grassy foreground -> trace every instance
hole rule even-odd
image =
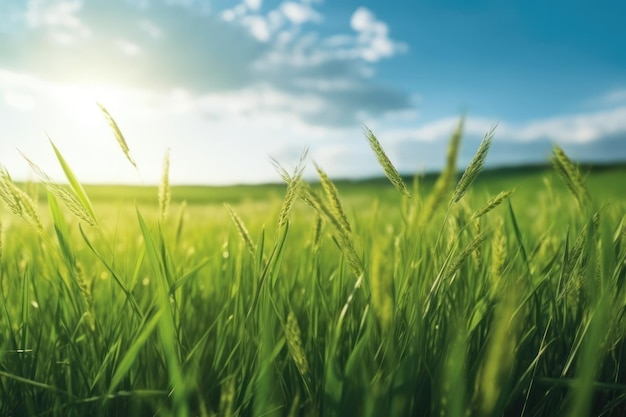
[[[58,150],[52,145],[70,186],[57,186],[33,163],[48,197],[36,203],[37,189],[17,186],[4,169],[0,173],[0,195],[6,206],[0,217],[0,415],[7,416],[483,416],[617,416],[626,414],[626,194],[618,192],[626,177],[625,171],[591,173],[586,178],[557,146],[553,156],[554,172],[475,181],[490,146],[491,131],[459,181],[455,162],[461,136],[461,124],[451,139],[446,168],[435,182],[405,184],[370,131],[365,132],[392,186],[336,187],[319,166],[320,184],[310,185],[302,180],[301,164],[293,173],[276,166],[287,185],[263,198],[233,200],[232,205],[171,202],[171,193],[184,200],[186,192],[168,187],[167,159],[159,197],[153,205],[116,198],[91,200],[81,185]],[[201,197],[188,190],[189,201]]]

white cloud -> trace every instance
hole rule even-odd
[[[278,69],[291,68],[297,69],[316,68],[333,62],[341,66],[349,62],[352,72],[348,77],[370,78],[374,73],[373,64],[383,59],[390,58],[408,49],[406,44],[390,39],[388,26],[366,8],[358,8],[352,16],[350,24],[357,34],[335,34],[325,37],[320,36],[317,32],[301,30],[301,24],[309,21],[318,22],[322,21],[322,16],[305,3],[285,2],[280,6],[280,16],[285,16],[292,25],[292,30],[281,30],[283,22],[276,18],[278,23],[270,26],[271,34],[278,33],[274,38],[273,49],[255,63],[256,68],[262,71],[270,72]],[[276,10],[267,15],[267,20],[271,22]]]
[[[392,141],[411,140],[422,142],[434,142],[447,139],[458,125],[459,120],[458,116],[442,118],[429,122],[421,126],[414,128],[388,129],[385,134],[386,138]],[[465,119],[464,128],[464,133],[474,135],[481,135],[488,131],[495,121],[477,117],[475,117]]]
[[[358,33],[358,41],[360,56],[365,60],[371,62],[376,62],[383,58],[388,58],[393,56],[400,52],[405,52],[408,48],[406,44],[393,41],[389,36],[389,30],[387,25],[383,22],[378,20],[374,14],[368,9],[364,7],[359,7],[353,14],[350,22],[352,29]]]
[[[375,17],[373,13],[364,7],[359,7],[353,14],[351,18],[351,26],[355,31],[360,32],[370,30],[373,26],[378,25],[381,30],[386,31],[386,27],[377,22]]]
[[[152,38],[157,39],[163,37],[163,31],[161,27],[160,27],[152,21],[148,19],[142,19],[139,23],[139,27]]]
[[[222,19],[229,22],[233,22],[247,15],[248,7],[245,2],[241,3],[230,9],[226,9],[221,12]]]
[[[557,116],[514,123],[505,121],[498,122],[496,130],[496,137],[504,140],[520,142],[530,142],[542,140],[548,140],[560,143],[582,144],[594,142],[608,136],[621,133],[626,134],[626,106],[621,106],[610,109],[592,112]],[[458,122],[458,117],[446,117],[429,122],[417,128],[387,129],[384,136],[391,141],[411,140],[423,142],[432,142],[446,140],[454,129]],[[469,135],[478,136],[485,134],[497,121],[479,117],[468,117],[465,122],[464,132]]]
[[[141,53],[142,51],[141,47],[135,43],[125,40],[120,40],[116,42],[117,46],[119,47],[123,54],[130,56],[135,56]]]
[[[78,12],[82,9],[83,5],[82,1],[78,0],[59,0],[55,1],[47,0],[30,0],[27,7],[25,15],[27,25],[32,28],[45,28],[49,33],[49,38],[54,42],[65,44],[72,43],[89,38],[91,34],[90,30],[77,16]]]
[[[605,94],[599,98],[592,101],[594,103],[608,105],[613,105],[617,104],[626,103],[626,89],[616,89]]]
[[[237,16],[236,12],[232,9],[229,9],[222,11],[221,16],[223,20],[229,22],[233,22],[237,17]]]
[[[226,21],[240,24],[247,28],[252,36],[262,42],[267,42],[278,33],[277,43],[281,44],[293,39],[300,26],[308,22],[319,23],[322,19],[322,15],[312,8],[310,1],[288,1],[281,3],[278,7],[271,10],[264,14],[259,13],[261,6],[261,0],[244,0],[232,8],[221,11],[221,18]],[[292,30],[283,30],[289,23]]]
[[[322,17],[319,13],[314,10],[308,5],[292,2],[284,2],[280,7],[280,9],[284,15],[288,18],[291,23],[295,25],[300,25],[309,21],[317,22],[321,21]]]
[[[0,68],[0,88],[6,90],[17,91],[17,94],[31,95],[30,92],[37,91],[44,91],[48,85],[45,82],[38,78],[30,75],[18,73],[6,70]]]
[[[559,116],[529,122],[520,126],[506,126],[506,135],[522,141],[529,141],[548,138],[563,143],[589,143],[602,137],[626,131],[626,105],[616,108],[589,113]]]
[[[313,96],[307,96],[295,97],[294,95],[282,92],[268,85],[260,85],[233,92],[197,94],[184,89],[176,89],[154,101],[166,112],[183,113],[190,114],[194,113],[201,117],[208,117],[213,120],[255,120],[260,123],[279,126],[297,123],[302,123],[299,119],[298,114],[319,112],[325,106],[323,101]]]
[[[251,10],[256,11],[260,9],[262,4],[262,0],[244,0],[244,4]]]
[[[271,36],[271,32],[266,20],[260,16],[247,16],[242,19],[242,24],[248,28],[252,36],[261,42],[268,42]]]

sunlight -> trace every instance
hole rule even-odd
[[[88,127],[98,127],[102,126],[104,120],[100,111],[97,106],[97,103],[101,103],[106,107],[121,110],[127,97],[127,91],[116,86],[101,84],[61,84],[52,88],[51,95],[52,100],[55,105],[61,105],[63,111],[72,117],[76,122]]]

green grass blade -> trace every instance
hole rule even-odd
[[[111,379],[109,386],[107,395],[110,395],[115,389],[126,375],[135,361],[141,349],[145,344],[159,322],[161,317],[162,312],[158,310],[151,319],[141,326],[141,330],[126,352],[124,356],[118,365]]]
[[[173,390],[173,397],[176,416],[187,417],[189,412],[187,404],[187,389],[181,366],[181,358],[179,346],[180,339],[177,333],[174,318],[174,314],[170,300],[168,285],[168,280],[164,261],[161,256],[146,223],[138,209],[136,209],[137,215],[146,250],[146,254],[153,274],[159,282],[159,291],[157,291],[157,301],[159,309],[163,313],[158,321],[159,337],[166,361],[171,385]]]
[[[88,214],[94,224],[97,224],[96,216],[90,200],[81,184],[76,177],[68,164],[58,149],[50,139],[50,141],[56,156],[73,191],[82,207]]]
[[[169,289],[169,294],[172,295],[180,288],[188,282],[192,278],[209,263],[211,259],[208,258],[203,260],[184,275],[177,280]]]

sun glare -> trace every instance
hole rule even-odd
[[[52,92],[53,104],[62,106],[62,110],[75,120],[76,122],[88,127],[96,127],[101,126],[103,122],[103,118],[101,113],[96,104],[101,102],[105,107],[119,109],[124,103],[126,92],[117,86],[101,84],[64,84],[55,87]]]

